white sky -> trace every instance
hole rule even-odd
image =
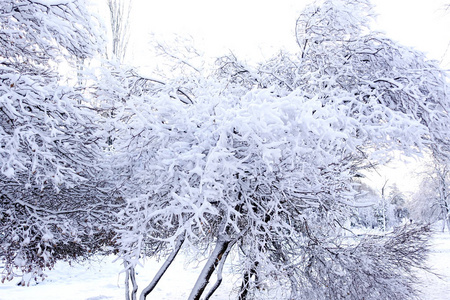
[[[170,39],[173,34],[184,36],[192,36],[197,47],[204,51],[207,56],[218,56],[226,53],[230,50],[243,60],[256,61],[269,57],[281,49],[296,50],[294,32],[296,19],[306,4],[312,1],[302,0],[230,0],[226,1],[210,0],[166,0],[162,1],[150,0],[132,0],[133,5],[132,20],[133,34],[129,54],[139,61],[139,65],[153,65],[152,59],[146,59],[149,55],[147,50],[151,39],[150,33]],[[450,40],[450,11],[446,13],[443,8],[444,0],[373,0],[375,10],[378,15],[376,29],[383,31],[391,38],[403,44],[428,53],[429,57],[441,61]],[[450,67],[448,58],[444,65]]]

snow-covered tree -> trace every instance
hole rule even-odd
[[[109,12],[110,25],[112,38],[112,46],[111,51],[114,58],[123,63],[127,52],[129,42],[130,32],[130,14],[132,7],[132,0],[124,1],[126,0],[107,0],[107,4]]]
[[[395,227],[400,225],[405,222],[405,219],[409,217],[409,211],[406,204],[405,195],[400,191],[395,183],[389,186],[387,179],[381,190],[382,191],[377,191],[365,183],[362,182],[358,184],[355,209],[350,220],[352,226],[358,227],[375,229],[376,228],[384,231],[391,230]]]
[[[350,221],[350,226],[356,228],[358,227],[375,229],[374,228],[378,227],[378,222],[374,212],[374,208],[376,204],[380,201],[380,196],[378,192],[372,187],[363,182],[358,182],[358,186],[356,188],[357,194],[355,197],[355,203],[357,203],[353,209],[353,211],[349,221]]]
[[[408,219],[410,214],[407,205],[407,198],[404,193],[400,190],[396,184],[395,183],[390,186],[390,190],[388,194],[388,197],[389,201],[393,208],[393,215],[392,222],[393,226],[397,226]]]
[[[42,269],[51,267],[57,259],[75,258],[94,251],[112,240],[111,231],[107,231],[106,204],[110,202],[104,190],[107,184],[98,176],[101,169],[99,162],[106,145],[99,128],[99,114],[89,102],[89,98],[75,88],[67,85],[57,65],[63,61],[68,68],[75,68],[77,60],[93,57],[102,47],[100,36],[95,30],[96,22],[91,18],[83,1],[7,0],[0,3],[0,206],[0,254],[7,261],[3,280],[22,275],[22,283],[43,275]]]
[[[391,186],[388,185],[388,180],[386,180],[381,190],[381,196],[373,207],[374,216],[378,223],[378,227],[384,231],[391,230],[392,228],[401,224],[404,218],[408,217],[408,211],[405,205],[404,195],[401,193],[395,183]]]
[[[423,54],[402,46],[369,29],[370,5],[368,1],[336,1],[310,5],[298,19],[297,36],[301,52],[297,55],[283,53],[255,68],[249,67],[232,55],[219,59],[215,75],[207,78],[192,76],[185,81],[193,100],[191,105],[165,93],[133,97],[119,108],[121,124],[114,139],[119,172],[127,183],[127,207],[119,212],[118,235],[120,254],[131,271],[143,255],[158,255],[172,249],[164,267],[149,287],[144,289],[141,299],[152,289],[183,243],[210,251],[210,257],[188,299],[200,299],[215,269],[219,278],[205,298],[210,297],[220,283],[223,264],[233,249],[239,253],[239,264],[236,270],[243,276],[239,299],[247,299],[265,283],[287,287],[284,297],[296,299],[385,298],[402,299],[414,293],[411,283],[412,266],[423,267],[428,231],[426,227],[403,228],[385,237],[354,237],[351,244],[343,237],[344,225],[355,199],[355,177],[362,168],[385,162],[391,150],[399,150],[411,155],[429,147],[442,156],[447,155],[449,125],[446,75],[436,63],[427,61]]]
[[[142,258],[153,256],[167,257],[166,262],[150,284],[142,290],[140,299],[146,298],[184,244],[210,255],[188,299],[201,299],[215,270],[218,278],[205,297],[209,299],[221,282],[223,266],[230,252],[237,252],[239,265],[234,269],[243,277],[238,299],[263,298],[265,285],[283,287],[280,298],[295,299],[403,299],[413,295],[412,276],[415,267],[424,267],[429,227],[409,226],[381,236],[348,236],[345,225],[356,204],[357,180],[360,170],[386,161],[391,151],[396,150],[412,155],[430,147],[442,159],[447,158],[449,125],[446,75],[436,63],[427,61],[423,54],[402,46],[370,30],[370,3],[365,0],[326,0],[308,6],[298,19],[296,30],[300,51],[296,54],[283,53],[253,68],[231,55],[218,59],[216,72],[202,75],[200,70],[172,79],[161,80],[144,77],[113,62],[102,65],[82,91],[63,85],[55,66],[59,59],[76,63],[77,59],[88,59],[101,49],[98,36],[82,1],[7,0],[0,5],[1,80],[0,132],[1,254],[6,258],[8,279],[14,276],[17,268],[29,278],[38,276],[58,259],[74,258],[103,249],[116,249],[124,263],[127,284],[131,279],[132,289],[126,291],[126,298],[136,299],[138,288],[134,270]]]
[[[442,221],[442,229],[444,232],[446,225],[448,230],[450,230],[450,196],[449,192],[450,186],[450,174],[448,165],[441,161],[435,160],[430,169],[422,174],[424,175],[418,191],[414,194],[411,209],[413,212],[414,218],[421,221],[433,223],[439,220]]]

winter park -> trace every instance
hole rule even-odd
[[[182,1],[106,0],[0,0],[0,300],[207,299],[289,299],[410,299],[443,300],[450,296],[450,54],[450,2],[436,0],[424,1],[388,0],[246,1],[231,0],[220,4],[205,0]]]

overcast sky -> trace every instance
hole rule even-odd
[[[132,20],[133,35],[129,54],[139,61],[139,65],[152,65],[147,51],[151,38],[150,33],[170,39],[173,34],[184,36],[192,36],[197,47],[204,51],[207,56],[217,56],[230,50],[242,59],[257,61],[265,57],[269,57],[281,49],[296,50],[294,32],[296,19],[308,1],[304,0],[279,0],[275,1],[257,0],[229,0],[225,1],[211,0],[167,0],[163,1],[149,0],[133,0]],[[441,60],[450,41],[450,12],[445,11],[444,6],[445,0],[373,0],[375,11],[378,15],[376,29],[384,31],[389,37],[405,45],[411,46],[428,54],[430,58]],[[444,66],[450,66],[446,60]]]

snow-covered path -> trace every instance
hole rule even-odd
[[[70,266],[66,263],[58,263],[55,269],[48,272],[48,278],[42,283],[28,287],[19,287],[15,285],[18,280],[0,284],[0,300],[25,300],[29,299],[40,300],[124,300],[123,278],[124,274],[118,275],[121,269],[120,263],[112,263],[113,257],[103,257],[96,261]],[[433,271],[441,275],[441,279],[431,273],[422,272],[418,275],[421,280],[420,289],[423,293],[420,297],[425,300],[444,300],[450,298],[450,233],[437,232],[432,240],[433,246],[429,261]],[[148,299],[166,299],[175,300],[187,299],[191,288],[194,284],[204,262],[197,267],[191,265],[186,269],[184,265],[184,257],[176,260]],[[224,278],[222,285],[212,299],[219,300],[235,299],[236,295],[233,291],[233,286],[237,286],[236,278],[229,275]],[[141,288],[148,283],[162,262],[158,263],[149,260],[143,269],[138,270],[137,278]]]
[[[429,264],[432,269],[431,271],[439,275],[439,276],[425,272],[420,272],[419,277],[421,280],[420,289],[422,292],[421,298],[425,300],[441,300],[450,299],[450,232],[437,232],[432,241],[432,247],[429,259]]]

